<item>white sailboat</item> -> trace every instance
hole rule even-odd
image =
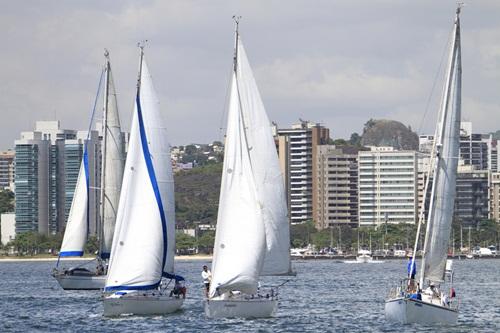
[[[67,290],[71,289],[80,290],[102,289],[105,283],[106,275],[106,261],[109,257],[113,235],[124,165],[124,156],[125,152],[118,111],[116,95],[109,57],[107,50],[105,54],[106,61],[104,71],[104,97],[103,118],[102,165],[100,193],[100,222],[98,226],[99,254],[95,260],[97,264],[95,271],[87,269],[88,262],[76,267],[67,269],[63,268],[59,269],[59,263],[52,273],[63,289]],[[59,257],[79,257],[83,256],[85,244],[87,240],[89,223],[88,210],[89,195],[91,190],[89,184],[89,174],[87,148],[85,143],[83,156],[73,199],[60,252]]]
[[[167,139],[167,133],[164,120],[160,112],[158,100],[144,56],[143,46],[140,45],[140,63],[134,113],[133,114],[129,144],[117,216],[108,274],[104,291],[104,316],[114,316],[125,314],[133,314],[142,315],[170,313],[180,308],[184,301],[182,297],[169,295],[165,290],[168,285],[162,278],[179,281],[185,280],[173,274],[175,246],[174,186],[170,155],[170,146]]]
[[[447,257],[456,190],[456,179],[459,151],[461,107],[461,59],[459,6],[456,12],[452,41],[450,47],[449,59],[440,110],[440,118],[436,131],[431,160],[431,173],[427,180],[425,194],[432,178],[430,203],[427,221],[425,239],[422,254],[422,266],[418,283],[409,276],[397,288],[393,289],[385,303],[385,314],[387,319],[403,323],[421,323],[434,324],[439,323],[452,324],[457,321],[458,313],[458,303],[454,297],[452,262]],[[417,252],[420,230],[424,220],[423,208],[422,206],[413,254]],[[445,288],[445,282],[449,283],[449,293]],[[415,265],[414,255],[410,264]]]
[[[280,168],[271,126],[262,101],[238,31],[239,18],[235,18],[236,24],[235,51],[230,93],[224,162],[212,270],[213,277],[210,285],[209,296],[205,301],[205,312],[208,317],[268,317],[273,315],[277,309],[278,295],[273,289],[267,293],[262,293],[259,287],[259,277],[266,275],[293,275],[291,268],[289,240],[289,229],[283,177]]]

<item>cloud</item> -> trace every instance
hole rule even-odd
[[[33,130],[35,120],[59,118],[64,127],[82,129],[86,127],[97,87],[105,47],[110,50],[123,126],[127,129],[131,116],[138,64],[137,40],[150,39],[146,52],[148,62],[173,143],[206,142],[221,138],[221,119],[223,115],[233,51],[233,14],[242,14],[241,32],[265,104],[271,118],[286,128],[300,117],[324,123],[337,136],[348,137],[351,132],[360,130],[368,118],[393,118],[418,128],[452,24],[455,0],[404,2],[392,0],[382,1],[311,1],[291,0],[284,6],[281,1],[191,1],[187,0],[107,1],[96,0],[64,2],[48,0],[42,1],[6,2],[0,14],[0,37],[3,44],[0,65],[0,149],[11,147],[21,131]],[[500,48],[500,7],[497,1],[481,1],[465,8],[462,15],[464,79],[464,115],[472,118],[474,128],[481,132],[500,125]],[[432,128],[434,120],[428,120],[423,128]]]

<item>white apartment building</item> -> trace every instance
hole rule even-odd
[[[384,223],[413,223],[417,222],[418,198],[417,194],[418,188],[417,180],[418,168],[417,151],[398,151],[390,147],[371,147],[371,151],[359,151],[358,156],[358,165],[359,185],[358,189],[359,203],[359,226],[380,225]]]
[[[4,189],[8,189],[12,191],[14,188],[14,176],[15,172],[14,168],[15,150],[8,150],[6,151],[0,151],[0,190]]]

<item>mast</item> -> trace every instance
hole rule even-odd
[[[428,253],[430,245],[430,241],[429,236],[435,222],[434,210],[435,210],[436,189],[437,185],[440,181],[440,173],[439,171],[442,167],[444,160],[441,155],[443,152],[443,143],[446,129],[445,122],[452,116],[448,112],[450,101],[451,89],[453,85],[453,81],[455,78],[457,83],[456,90],[457,92],[456,99],[460,101],[460,79],[461,75],[460,56],[460,21],[459,16],[461,8],[461,4],[457,6],[453,35],[453,39],[450,47],[449,64],[447,71],[440,113],[441,117],[438,126],[434,140],[433,159],[433,167],[432,172],[428,175],[433,177],[432,182],[430,201],[424,244],[422,255],[422,261],[420,279],[420,286],[423,287],[425,279],[426,263]],[[456,68],[458,75],[453,75]],[[458,67],[455,67],[458,61]],[[426,205],[424,200],[423,205]]]
[[[233,15],[233,17],[232,17],[235,22],[235,47],[233,63],[234,65],[233,70],[236,77],[237,74],[237,63],[238,53],[239,33],[239,21],[241,20],[242,16],[239,16]]]
[[[106,164],[107,141],[108,141],[107,135],[108,129],[107,121],[108,115],[109,91],[110,68],[109,53],[106,48],[104,53],[105,59],[105,74],[104,97],[103,120],[102,129],[103,133],[103,137],[101,155],[101,175],[100,198],[100,214],[99,218],[100,222],[98,233],[99,241],[99,255],[102,255],[103,251],[102,250],[104,242],[104,214],[105,206]]]

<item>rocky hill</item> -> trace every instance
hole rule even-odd
[[[411,150],[418,150],[419,141],[417,134],[400,122],[392,120],[383,120],[385,119],[377,120],[371,119],[365,124],[361,140],[361,145],[366,146],[391,146],[396,149]]]

